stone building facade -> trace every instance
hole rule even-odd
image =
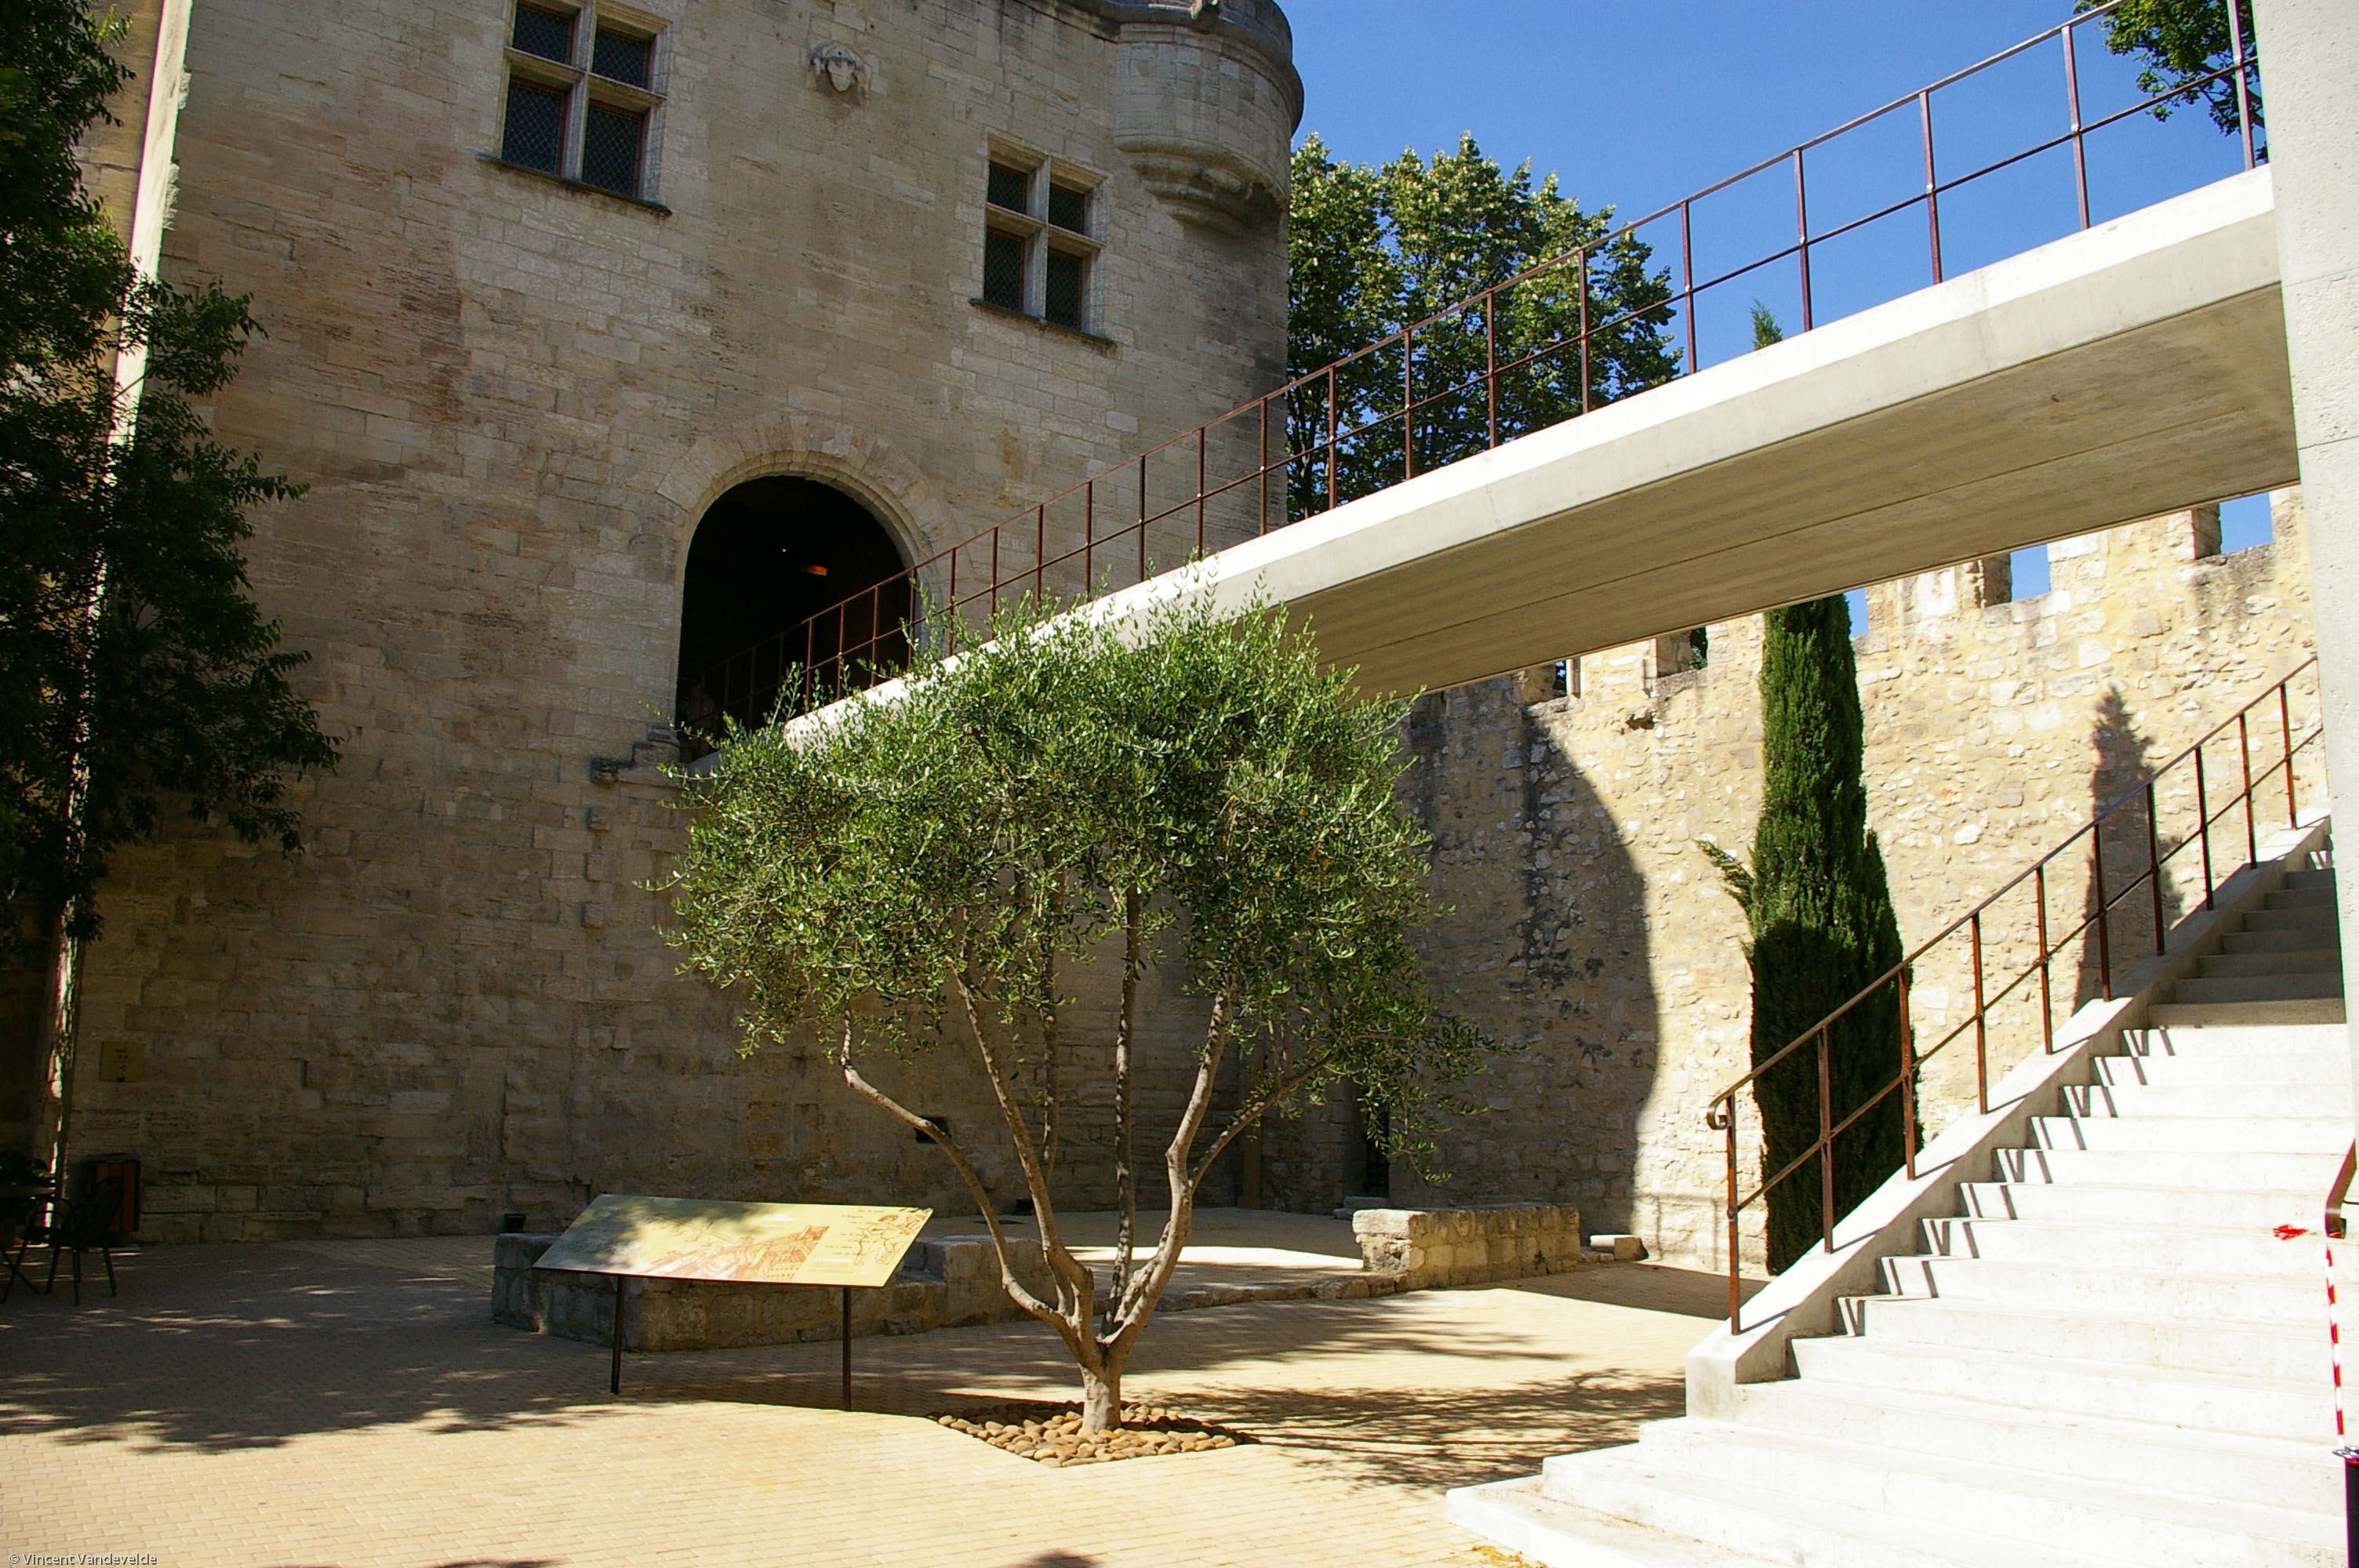
[[[647,762],[693,669],[685,625],[700,529],[758,496],[834,497],[780,537],[865,527],[904,566],[1050,496],[1103,464],[1267,391],[1284,364],[1286,151],[1300,103],[1285,19],[1270,0],[459,0],[305,8],[288,0],[143,0],[125,47],[146,86],[158,38],[185,36],[186,103],[161,144],[134,107],[91,147],[93,184],[118,211],[177,165],[162,270],[248,293],[269,330],[213,415],[217,431],[310,488],[257,525],[251,570],[346,759],[305,801],[310,852],[293,862],[197,831],[119,858],[88,980],[76,1148],[140,1157],[153,1238],[484,1229],[511,1208],[549,1224],[602,1190],[965,1205],[940,1158],[853,1099],[807,1041],[742,1056],[727,1000],[675,973],[652,883],[681,840],[675,793]],[[1746,1058],[1742,921],[1694,841],[1746,846],[1759,786],[1756,618],[1680,636],[1428,697],[1410,714],[1407,790],[1437,842],[1433,973],[1455,1005],[1515,1046],[1476,1086],[1488,1112],[1445,1132],[1442,1189],[1374,1168],[1348,1103],[1272,1124],[1216,1178],[1212,1195],[1318,1210],[1376,1186],[1401,1202],[1568,1201],[1673,1261],[1718,1262],[1720,1144],[1701,1112]],[[2052,591],[2013,602],[1999,571],[1971,566],[1875,589],[1860,651],[1872,806],[1909,940],[1973,903],[2311,643],[2298,503],[2281,497],[2273,545],[2221,557],[2215,516],[2188,514],[2056,545]],[[1174,1116],[1199,1009],[1158,973],[1141,1102],[1150,1122]],[[22,1138],[34,1101],[30,989],[0,993],[0,1134]],[[946,1051],[909,1081],[919,1108],[959,1126],[995,1119],[980,1084]],[[1103,1202],[1108,1106],[1085,1104],[1069,1130],[1068,1201]],[[1919,1028],[1955,1014],[1960,978],[1932,966],[1919,980]],[[1070,1032],[1078,1052],[1107,1038],[1111,996],[1090,996]],[[1931,1109],[1964,1093],[1954,1055],[1928,1079]],[[1230,503],[1212,517],[1211,542],[1254,524]]]
[[[1749,983],[1743,917],[1697,840],[1748,854],[1760,791],[1759,617],[1707,628],[1700,669],[1684,633],[1426,697],[1411,716],[1408,790],[1436,844],[1436,891],[1454,912],[1429,938],[1429,959],[1456,1006],[1519,1052],[1498,1058],[1474,1087],[1486,1110],[1444,1135],[1439,1190],[1396,1165],[1389,1192],[1399,1202],[1527,1200],[1577,1203],[1590,1230],[1638,1233],[1659,1259],[1723,1267],[1722,1135],[1704,1124],[1709,1099],[1749,1065]],[[1906,942],[1914,947],[2021,872],[2090,816],[2313,652],[2309,570],[2298,492],[2274,497],[2272,543],[2222,556],[2216,509],[2136,524],[2049,546],[2051,590],[2019,601],[2008,597],[2004,559],[1869,589],[1869,630],[1855,640],[1867,738],[1867,794]],[[1290,1141],[1282,1165],[1307,1202],[1364,1187],[1350,1115],[1333,1107],[1272,1133]],[[1946,947],[1918,968],[1914,1013],[1923,1045],[1971,1010],[1969,962]],[[1922,1102],[1930,1126],[1974,1098],[1970,1043],[1929,1063]],[[1994,914],[1985,958],[1993,982],[2032,961],[2034,918],[2018,899]],[[2037,1014],[2019,1003],[1998,1018],[1989,1040],[1993,1077],[2038,1044]],[[2047,883],[2056,933],[2089,908],[2089,865],[2079,856],[2060,863]],[[2144,820],[2135,807],[2108,828],[2105,860],[2117,889],[2145,865]],[[2057,1018],[2093,993],[2088,942],[2073,943],[2053,968]],[[2183,770],[2157,813],[2165,849],[2191,829],[2193,805]],[[2166,871],[2166,921],[2201,895],[2193,850]],[[2150,904],[2128,900],[2113,928],[2121,952],[2151,941]],[[2256,767],[2276,755],[2274,721],[2255,739]],[[2228,819],[2221,857],[2243,852],[2242,818]],[[2296,685],[2291,716],[2298,737],[2314,688]],[[2299,772],[2306,804],[2320,783],[2314,755]]]
[[[125,53],[138,81],[90,151],[94,186],[124,214],[142,172],[177,166],[160,270],[246,294],[267,330],[212,414],[215,431],[309,488],[258,524],[249,555],[255,596],[312,662],[301,677],[344,760],[304,801],[310,853],[293,862],[197,831],[117,860],[87,981],[76,1149],[143,1159],[147,1235],[167,1238],[485,1228],[502,1210],[566,1216],[599,1189],[961,1202],[937,1154],[878,1126],[807,1054],[783,1048],[741,1061],[729,1006],[675,970],[649,892],[680,831],[644,741],[671,718],[683,684],[683,588],[700,524],[747,481],[808,481],[832,497],[818,513],[777,514],[779,550],[829,550],[821,524],[872,527],[902,564],[919,562],[1136,449],[1261,395],[1283,371],[1287,150],[1301,106],[1286,19],[1272,0],[134,0]],[[17,1028],[5,1056],[5,1120],[22,1136],[34,1101],[34,1038]],[[185,99],[160,146],[143,109],[184,37]],[[950,1075],[918,1098],[952,1121],[991,1115],[977,1086]]]

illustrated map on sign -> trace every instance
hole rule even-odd
[[[873,1287],[885,1285],[931,1214],[930,1209],[698,1200],[608,1195],[594,1199],[536,1265],[540,1269],[726,1282]]]

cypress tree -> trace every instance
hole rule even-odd
[[[1900,962],[1903,950],[1879,849],[1866,821],[1863,719],[1846,600],[1837,595],[1767,612],[1760,678],[1763,728],[1763,798],[1749,868],[1708,846],[1747,914],[1753,989],[1751,1047],[1755,1065],[1766,1062]],[[1886,985],[1829,1030],[1829,1127],[1838,1124],[1898,1077],[1903,1065],[1898,989]],[[1821,1131],[1818,1047],[1807,1044],[1755,1081],[1763,1130],[1765,1176],[1774,1174],[1811,1148]],[[1833,1151],[1833,1207],[1839,1217],[1871,1194],[1902,1162],[1904,1124],[1899,1093],[1894,1093],[1836,1139]],[[1781,1271],[1819,1243],[1823,1233],[1821,1174],[1813,1158],[1768,1194],[1768,1253],[1772,1271]],[[1755,307],[1756,343],[1766,345],[1783,335],[1765,308]]]

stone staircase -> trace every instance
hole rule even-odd
[[[1884,1292],[1843,1302],[1843,1334],[1793,1341],[1795,1378],[1744,1386],[1734,1419],[1658,1422],[1632,1446],[1549,1458],[1540,1476],[1453,1492],[1451,1519],[1549,1568],[1666,1568],[1769,1563],[1854,1568],[2095,1568],[2129,1563],[2259,1568],[2345,1563],[2325,1325],[2319,1210],[2352,1134],[2350,1072],[2331,870],[2298,869],[2125,1039],[2125,1054],[2098,1060],[2095,1083],[2068,1091],[2065,1115],[2035,1119],[2031,1146],[2002,1152],[1991,1181],[1962,1184],[1960,1215],[1925,1222],[1923,1253],[1882,1260]]]

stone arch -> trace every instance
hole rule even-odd
[[[688,544],[696,525],[713,503],[739,483],[760,477],[787,476],[817,480],[863,503],[892,538],[907,562],[921,563],[954,538],[955,514],[934,483],[912,460],[882,438],[799,414],[783,413],[766,416],[733,432],[701,437],[676,460],[656,490],[671,509],[666,520],[674,598],[684,581]]]
[[[671,592],[673,643],[678,650],[690,544],[699,524],[721,499],[749,481],[772,477],[812,480],[839,492],[864,507],[923,582],[932,576],[923,568],[929,557],[956,537],[957,518],[940,491],[916,462],[887,440],[843,425],[795,413],[778,413],[731,431],[701,438],[679,456],[656,489],[669,507],[662,523]],[[670,685],[675,692],[688,677],[676,650]]]

